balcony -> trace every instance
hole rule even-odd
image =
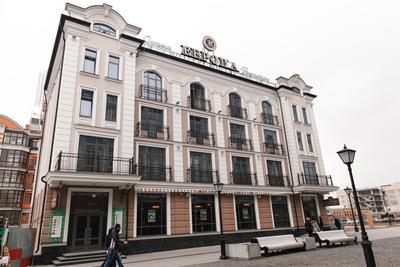
[[[283,145],[271,143],[264,143],[264,149],[265,153],[273,155],[285,155],[285,151],[284,150]]]
[[[172,172],[171,167],[163,166],[142,165],[137,165],[137,172],[140,177],[141,175],[141,180],[156,181],[170,181],[172,176]]]
[[[167,91],[161,88],[149,86],[149,85],[142,84],[140,87],[139,96],[141,98],[154,101],[166,103],[167,101]]]
[[[157,124],[155,124],[144,122],[139,122],[137,123],[136,132],[136,137],[148,138],[155,139],[165,140],[169,140],[169,128],[170,127]]]
[[[135,169],[135,164],[133,158],[110,157],[105,157],[88,155],[84,155],[72,153],[67,153],[59,152],[57,163],[55,169],[60,172],[75,172],[98,173],[102,173],[121,174],[132,175],[136,174]]]
[[[244,119],[247,119],[247,109],[240,106],[236,106],[228,105],[227,107],[228,111],[228,115],[232,117]]]
[[[196,183],[214,183],[218,181],[219,181],[219,176],[218,171],[214,170],[201,170],[194,168],[191,168],[187,169],[187,182]]]
[[[260,114],[262,122],[269,125],[278,126],[278,117],[270,114],[262,113]]]
[[[237,172],[231,172],[231,182],[232,184],[241,185],[258,185],[257,178],[257,176],[254,172],[254,174],[247,172],[241,171],[243,172],[239,172],[235,171]]]
[[[332,177],[327,175],[317,175],[319,174],[313,175],[308,175],[301,173],[299,174],[298,175],[298,185],[303,185],[322,186],[333,186]]]
[[[215,144],[214,134],[212,133],[202,132],[194,130],[191,130],[187,131],[187,142],[193,144],[203,145],[210,146],[214,146]]]
[[[266,175],[266,185],[269,186],[285,187],[289,187],[291,184],[288,176],[276,175]]]
[[[234,137],[230,137],[229,140],[230,148],[233,149],[240,150],[251,151],[253,150],[252,143],[250,139],[246,139]]]
[[[210,100],[203,98],[195,98],[191,96],[188,96],[187,99],[187,106],[190,108],[205,111],[209,112],[211,111],[211,107]]]

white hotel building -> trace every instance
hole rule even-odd
[[[83,8],[70,4],[66,4],[67,16],[62,14],[45,83],[47,106],[40,157],[38,181],[35,196],[34,226],[38,228],[37,245],[37,261],[48,262],[64,252],[102,248],[106,231],[117,221],[122,223],[122,238],[129,240],[129,253],[139,253],[205,245],[214,245],[219,243],[220,219],[217,211],[221,204],[224,230],[227,242],[249,241],[251,237],[280,233],[297,233],[303,229],[305,216],[327,220],[322,194],[337,190],[325,172],[313,108],[314,95],[310,93],[311,89],[297,74],[288,78],[280,77],[273,83],[242,70],[235,70],[236,66],[221,58],[212,57],[213,52],[183,47],[182,53],[171,51],[168,47],[137,38],[141,29],[126,22],[122,16],[106,4]],[[223,182],[224,186],[220,204],[213,186],[214,182]]]

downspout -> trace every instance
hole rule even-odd
[[[54,122],[53,132],[52,137],[52,141],[50,153],[50,158],[49,162],[48,171],[49,173],[51,170],[52,156],[54,145],[55,132],[57,120],[58,108],[60,96],[61,83],[63,70],[63,66],[65,51],[65,33],[63,28],[63,23],[61,22],[60,21],[59,28],[62,32],[63,44],[63,50],[61,59],[60,70],[59,81],[57,99],[55,115]],[[47,182],[42,179],[46,176],[43,176],[41,179],[42,182],[45,183],[45,188],[43,200],[42,205],[42,210],[40,223],[38,240],[36,246],[37,246],[35,252],[36,254],[38,252],[40,247],[41,235],[43,226],[44,216],[45,210],[44,212],[46,198],[47,190]],[[52,70],[47,70],[50,71]]]
[[[283,113],[281,98],[278,92],[279,91],[276,91],[279,101],[280,108],[281,112],[283,128],[283,130],[285,138],[285,142],[288,160],[289,166],[290,175],[292,183],[291,184],[291,189],[293,196],[293,203],[295,214],[296,224],[296,228],[298,231],[299,227],[299,223],[297,214],[297,210],[295,201],[294,196],[293,181],[293,177],[291,161],[288,144],[287,136],[285,126],[284,114]]]

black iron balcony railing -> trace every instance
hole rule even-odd
[[[249,151],[252,151],[253,149],[251,140],[247,139],[234,137],[230,137],[229,140],[230,148],[233,149]]]
[[[313,175],[309,175],[301,173],[300,172],[297,176],[298,180],[298,185],[304,185],[323,186],[333,186],[332,177],[329,175],[319,175],[317,174]]]
[[[266,185],[269,186],[273,186],[288,187],[291,185],[290,182],[289,178],[288,176],[278,175],[266,175]]]
[[[256,173],[252,173],[241,171],[242,172],[233,171],[235,172],[231,172],[231,182],[232,184],[243,185],[258,185],[257,177]]]
[[[140,177],[141,175],[141,180],[164,181],[170,181],[172,176],[172,172],[171,167],[163,166],[142,165],[138,164],[137,167],[137,172]]]
[[[285,155],[285,153],[283,145],[272,143],[264,143],[264,147],[265,153],[275,155]]]
[[[149,86],[149,85],[142,84],[140,87],[139,97],[142,98],[154,101],[167,103],[167,91],[161,88]]]
[[[156,124],[149,123],[145,122],[139,122],[137,123],[136,132],[136,136],[139,137],[157,139],[165,140],[169,140],[169,127],[167,126]]]
[[[247,119],[247,109],[240,106],[238,106],[228,105],[227,107],[229,116],[243,119]]]
[[[274,115],[263,113],[261,113],[261,119],[263,123],[270,125],[278,126],[278,117]]]
[[[218,171],[214,170],[202,170],[195,168],[190,168],[188,169],[187,170],[187,182],[198,183],[215,183],[220,180],[219,179],[219,175]]]
[[[212,133],[202,132],[194,130],[190,130],[188,131],[187,132],[187,142],[189,143],[201,145],[214,146],[215,144],[214,134]]]
[[[209,112],[211,111],[211,105],[210,100],[203,98],[197,98],[190,96],[188,96],[187,99],[187,105],[189,108],[206,111]]]
[[[61,151],[58,155],[57,163],[55,168],[57,171],[74,172],[89,172],[102,173],[125,174],[136,174],[135,164],[133,158],[109,157],[101,156],[80,154],[70,153],[65,153]]]

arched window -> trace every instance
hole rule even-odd
[[[229,104],[228,108],[231,116],[234,117],[241,118],[245,118],[247,114],[245,109],[242,109],[241,100],[240,96],[238,94],[234,93],[230,93],[229,96]]]
[[[292,87],[294,93],[299,94],[301,94],[300,88],[299,90],[297,87]]]
[[[141,92],[141,96],[147,99],[154,100],[152,101],[166,102],[166,97],[165,90],[162,90],[162,80],[160,76],[156,73],[151,71],[147,71],[145,72],[144,73],[144,84],[142,85]]]
[[[116,37],[116,30],[111,27],[107,25],[100,23],[94,23],[93,26],[93,31],[99,32],[113,37]]]
[[[205,90],[203,86],[198,83],[192,83],[190,86],[190,98],[188,102],[191,108],[195,109],[204,110],[209,110],[210,105],[209,101],[205,97]]]
[[[264,123],[272,125],[274,125],[274,117],[272,112],[272,108],[271,104],[267,101],[263,101],[262,104],[262,112],[261,116]]]

